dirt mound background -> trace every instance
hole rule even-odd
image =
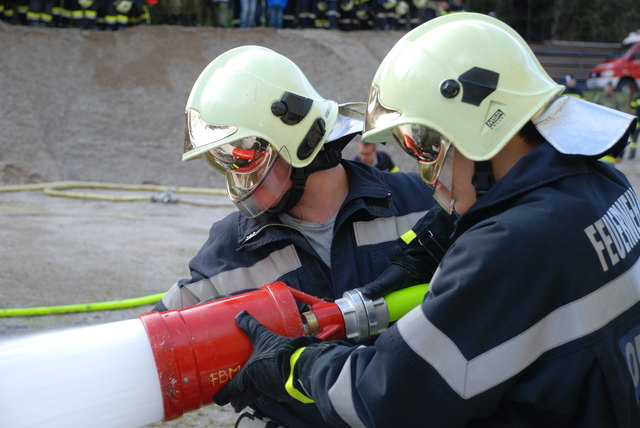
[[[1,122],[0,182],[6,184],[61,180],[83,180],[194,186],[223,185],[223,180],[208,169],[180,162],[183,133],[183,111],[190,89],[202,69],[215,57],[227,50],[241,45],[258,44],[271,48],[296,62],[321,94],[338,102],[365,101],[373,74],[383,57],[401,36],[402,32],[343,32],[319,30],[224,29],[165,26],[140,26],[117,32],[18,27],[0,23],[0,54],[2,58],[0,77]]]

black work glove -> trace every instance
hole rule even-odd
[[[290,358],[292,353],[298,349],[314,343],[321,342],[321,339],[311,336],[304,336],[296,338],[284,337],[270,331],[245,310],[236,316],[236,323],[247,335],[253,344],[253,352],[249,359],[240,372],[214,398],[217,405],[224,405],[230,403],[237,412],[259,400],[264,403],[273,400],[282,402],[294,399],[286,392],[285,383],[290,373]]]
[[[373,300],[405,286],[431,282],[430,281],[437,267],[451,244],[456,218],[445,211],[437,204],[429,210],[412,228],[415,235],[414,239],[398,238],[389,258],[390,266],[375,280],[367,284],[361,288],[362,293]]]

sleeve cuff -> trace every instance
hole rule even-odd
[[[303,351],[307,348],[305,347],[297,349],[295,352],[293,352],[290,358],[290,371],[288,379],[286,380],[285,387],[286,390],[289,395],[296,400],[306,404],[314,403],[314,400],[306,395],[294,386],[295,381],[294,380],[295,365]]]

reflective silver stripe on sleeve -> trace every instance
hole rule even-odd
[[[352,386],[351,371],[351,356],[349,356],[342,368],[338,377],[335,382],[328,391],[328,395],[331,403],[337,414],[351,427],[363,427],[365,426],[356,413],[351,390]]]
[[[174,283],[162,298],[162,302],[167,309],[181,309],[187,307],[192,306],[198,303],[196,297],[179,287],[178,283]]]
[[[388,217],[380,217],[370,221],[359,221],[353,223],[354,232],[357,246],[371,245],[391,241],[395,241],[398,237],[411,229],[419,219],[423,217],[427,211],[419,211],[402,216]]]
[[[431,323],[422,311],[421,307],[417,307],[396,323],[400,334],[409,347],[433,367],[455,392],[465,399],[471,398],[505,381],[526,368],[545,352],[596,331],[640,301],[640,259],[626,272],[603,287],[580,299],[558,308],[520,334],[471,360],[466,360],[453,341]]]
[[[243,267],[221,272],[209,278],[180,287],[175,284],[168,291],[162,300],[167,309],[180,309],[188,306],[192,306],[208,298],[246,289],[257,288],[263,285],[277,280],[287,273],[299,268],[302,266],[293,244],[273,252],[265,258],[248,267]]]

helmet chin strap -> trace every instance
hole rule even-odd
[[[495,179],[492,172],[492,165],[490,160],[485,161],[478,161],[474,162],[474,174],[472,180],[472,184],[474,185],[476,192],[476,199],[479,200],[495,183]]]
[[[295,206],[304,192],[307,179],[311,174],[321,170],[329,169],[338,165],[342,156],[341,152],[345,145],[358,133],[353,133],[341,137],[333,141],[325,143],[323,150],[319,151],[317,155],[309,165],[303,168],[292,168],[290,177],[292,182],[292,186],[283,196],[277,205],[268,209],[267,212],[274,214],[285,213]]]

